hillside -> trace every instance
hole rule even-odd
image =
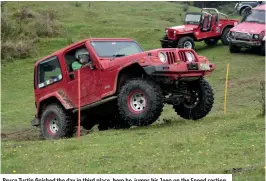
[[[264,176],[264,136],[265,130],[263,117],[259,117],[261,106],[258,101],[260,97],[260,80],[264,80],[265,72],[265,57],[247,52],[236,54],[230,54],[227,46],[223,46],[220,41],[217,46],[211,48],[206,46],[203,42],[195,44],[197,53],[206,57],[218,67],[208,79],[215,92],[215,103],[213,109],[209,115],[200,121],[186,121],[177,116],[171,107],[166,106],[159,122],[147,128],[135,128],[127,130],[110,130],[101,132],[95,131],[83,136],[81,140],[72,139],[56,141],[48,141],[38,140],[38,130],[31,128],[29,124],[35,113],[33,89],[33,66],[38,59],[63,47],[68,44],[89,37],[128,37],[137,40],[145,50],[160,48],[159,40],[164,34],[164,27],[182,24],[183,5],[166,2],[83,2],[79,3],[71,2],[7,2],[6,7],[10,16],[18,10],[26,6],[33,12],[39,12],[45,10],[55,10],[57,23],[63,27],[63,33],[57,36],[40,38],[37,42],[35,54],[28,58],[14,60],[8,63],[2,64],[2,114],[1,118],[2,148],[2,173],[224,173],[234,168],[244,168],[240,173],[234,173],[234,180],[262,180]],[[226,68],[227,63],[230,63],[227,115],[223,115],[224,88]],[[196,8],[189,7],[189,11],[200,11]]]

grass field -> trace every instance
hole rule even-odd
[[[93,131],[82,136],[81,140],[72,139],[53,141],[38,140],[39,130],[30,127],[30,122],[35,113],[33,86],[33,65],[38,59],[66,45],[70,37],[75,41],[90,37],[129,37],[138,41],[146,50],[160,47],[159,39],[163,36],[165,27],[179,25],[182,19],[179,14],[183,12],[183,5],[166,2],[81,2],[79,7],[75,7],[75,2],[23,2],[11,2],[7,4],[10,14],[25,5],[35,11],[54,8],[58,14],[58,19],[68,33],[68,38],[64,34],[56,38],[42,38],[38,44],[38,52],[35,56],[25,59],[16,60],[10,63],[2,64],[2,95],[1,130],[2,140],[1,169],[2,173],[232,173],[232,168],[241,168],[239,172],[233,174],[234,181],[256,181],[264,179],[264,160],[265,156],[264,149],[265,145],[264,138],[265,131],[264,118],[259,116],[261,107],[258,101],[260,96],[259,81],[265,78],[265,57],[247,52],[236,54],[230,54],[227,46],[223,46],[220,41],[217,46],[211,48],[203,43],[196,43],[196,53],[207,57],[210,61],[215,63],[217,67],[212,76],[207,78],[215,91],[215,103],[211,113],[205,118],[199,121],[188,121],[178,118],[171,107],[166,106],[162,116],[158,122],[151,126],[143,128],[134,128],[127,130],[110,130],[101,132]],[[223,115],[224,87],[227,62],[230,63],[227,114]],[[190,7],[188,11],[193,11],[198,9]]]

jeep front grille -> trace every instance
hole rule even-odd
[[[248,33],[236,32],[235,35],[235,39],[238,40],[250,40],[251,38],[249,34]]]
[[[170,64],[174,64],[176,61],[176,56],[175,52],[166,52],[167,57],[169,65]]]
[[[186,52],[180,51],[178,52],[180,60],[184,62],[188,61],[187,60],[187,57],[185,53]]]
[[[173,39],[175,38],[174,31],[175,30],[168,30],[168,38]]]

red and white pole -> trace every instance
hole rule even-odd
[[[78,138],[80,138],[80,122],[81,116],[80,113],[81,115],[80,110],[80,70],[78,70]]]

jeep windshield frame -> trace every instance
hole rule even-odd
[[[90,42],[91,45],[98,56],[98,57],[103,58],[111,58],[128,56],[130,55],[139,53],[144,52],[143,48],[135,41],[115,41],[117,40],[111,41],[110,40],[102,41],[95,40]]]
[[[194,13],[187,13],[185,16],[184,20],[184,24],[187,24],[200,25],[202,18],[202,13],[192,12]]]
[[[265,10],[258,10],[254,9],[252,10],[246,15],[244,17],[242,21],[243,22],[250,22],[254,23],[265,24]]]

